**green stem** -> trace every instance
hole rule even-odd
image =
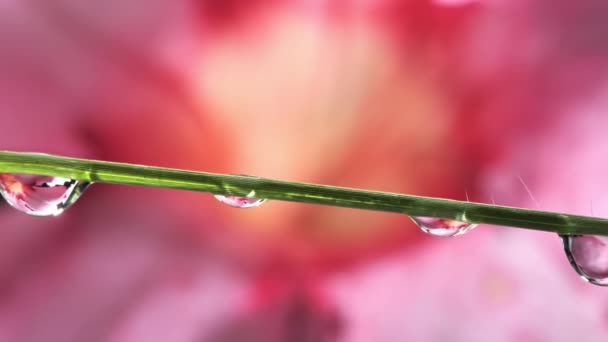
[[[444,218],[473,223],[515,227],[546,231],[562,234],[585,234],[608,235],[608,220],[597,218],[469,202],[347,188],[322,185],[280,181],[254,177],[208,173],[138,165],[63,157],[43,154],[0,151],[0,173],[23,173],[56,176],[83,181],[145,186],[207,192],[218,194],[241,196],[345,207],[399,213],[415,216],[424,216]]]

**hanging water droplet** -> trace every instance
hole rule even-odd
[[[443,237],[451,237],[461,235],[476,227],[476,224],[475,224],[448,219],[429,217],[410,217],[424,232],[434,236]]]
[[[251,198],[245,197],[236,196],[222,195],[213,195],[217,200],[223,203],[236,208],[246,208],[257,207],[266,202],[266,199]]]
[[[78,181],[70,179],[58,177],[26,174],[12,174],[4,173],[0,175],[0,193],[5,200],[14,208],[25,213],[36,216],[55,216],[60,214],[67,208],[75,202],[84,191],[91,183]]]
[[[222,195],[218,194],[213,196],[222,203],[237,208],[246,208],[257,207],[267,201],[263,198],[256,198],[256,190],[252,190],[245,196]],[[244,177],[251,179],[256,179],[259,177],[242,174],[238,174],[237,176]],[[230,187],[223,188],[228,191],[231,191]]]
[[[603,286],[608,286],[608,237],[604,236],[584,235],[561,235],[566,255],[570,263],[577,273],[585,280],[593,284]]]

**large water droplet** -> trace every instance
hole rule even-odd
[[[12,174],[4,173],[0,175],[0,194],[10,205],[18,210],[31,215],[38,216],[55,216],[60,214],[67,208],[77,200],[82,193],[91,183],[86,182],[82,182],[70,179],[58,177],[26,174]]]
[[[577,273],[585,280],[593,284],[603,286],[608,286],[608,237],[604,236],[584,235],[561,235],[567,258]]]
[[[251,198],[245,197],[236,196],[222,195],[213,195],[217,200],[223,203],[236,208],[246,208],[257,207],[266,202],[266,199]]]
[[[434,236],[443,237],[451,237],[461,235],[476,227],[476,224],[475,224],[448,219],[429,217],[410,217],[424,232]]]

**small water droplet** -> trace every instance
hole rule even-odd
[[[434,236],[443,237],[451,237],[461,235],[476,227],[476,224],[475,224],[448,219],[429,217],[410,217],[424,232]]]
[[[257,207],[266,202],[266,199],[251,198],[245,197],[236,196],[222,195],[213,195],[217,200],[223,203],[236,208],[246,208]]]
[[[2,173],[0,176],[0,193],[5,200],[14,208],[25,213],[36,216],[55,216],[60,214],[77,200],[84,191],[91,183],[78,181],[70,179],[58,177],[26,174],[16,174]]]
[[[586,235],[561,235],[566,255],[570,263],[577,273],[585,280],[593,284],[603,286],[608,286],[608,237],[604,236]]]

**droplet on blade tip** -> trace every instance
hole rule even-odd
[[[571,265],[578,274],[585,280],[595,285],[604,286],[608,286],[608,236],[582,235],[560,235],[563,243],[566,255]]]
[[[412,216],[410,217],[416,225],[420,227],[422,231],[430,235],[441,237],[452,237],[462,235],[476,227],[476,224],[475,224],[448,219],[429,217],[416,217]]]
[[[18,210],[27,214],[35,216],[57,216],[74,203],[91,183],[78,181],[60,177],[25,174],[0,173],[0,193],[9,205]]]

